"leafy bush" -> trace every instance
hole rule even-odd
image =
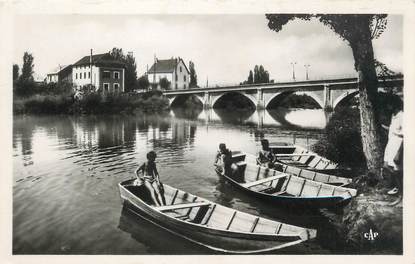
[[[31,97],[23,99],[22,98],[18,99],[15,98],[13,105],[13,112],[19,114],[31,113],[38,114],[59,114],[66,113],[70,112],[73,104],[73,100],[71,96],[65,95],[36,95]]]
[[[36,95],[24,98],[15,96],[13,104],[13,110],[15,114],[24,114],[28,113],[39,114],[133,114],[137,111],[142,111],[148,113],[155,113],[164,112],[169,110],[169,103],[167,98],[157,95],[159,93],[151,92],[153,93],[146,94],[126,95],[128,94],[112,95],[112,94],[104,96],[98,93],[93,93],[87,94],[78,100],[74,100],[72,94],[60,95]]]
[[[363,152],[360,131],[360,118],[359,109],[355,108],[338,108],[333,114],[325,130],[325,136],[313,146],[313,150],[319,154],[339,163],[350,165],[364,165],[365,161],[365,157]]]

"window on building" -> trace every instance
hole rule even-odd
[[[118,83],[114,83],[113,86],[114,93],[118,93],[119,91],[119,84]]]
[[[109,90],[109,83],[103,83],[103,88],[104,92],[108,92]]]
[[[184,80],[186,83],[186,75],[184,75]]]
[[[182,71],[182,66],[179,67],[180,71],[181,73]]]
[[[82,79],[82,73],[83,72],[79,73],[79,79]]]
[[[184,85],[184,89],[186,89],[187,88],[185,83]]]
[[[91,74],[92,73],[88,72],[88,78],[91,78]]]
[[[78,79],[78,73],[75,74],[75,79]]]
[[[119,79],[120,77],[120,73],[118,71],[114,71],[114,79]]]
[[[111,77],[110,71],[103,71],[103,76],[101,76],[105,79],[110,79]]]
[[[84,72],[84,79],[86,79],[86,72]]]

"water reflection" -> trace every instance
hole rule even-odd
[[[204,121],[206,124],[213,123],[244,124],[255,125],[260,129],[266,126],[280,127],[296,129],[324,129],[328,121],[328,115],[323,109],[293,109],[281,108],[266,110],[240,110],[216,109],[192,110],[176,108],[170,112],[173,117]]]
[[[71,252],[106,254],[151,254],[163,251],[142,234],[147,228],[136,230],[134,237],[119,229],[118,225],[125,227],[120,218],[121,207],[117,185],[120,181],[133,177],[136,166],[145,160],[147,151],[154,150],[158,153],[157,162],[162,181],[177,188],[242,211],[277,219],[287,218],[287,222],[297,222],[296,217],[246,197],[219,179],[212,166],[214,156],[219,143],[225,142],[231,150],[241,150],[254,153],[260,148],[259,140],[264,137],[274,142],[278,141],[291,142],[295,134],[299,143],[305,145],[309,138],[312,144],[321,136],[321,131],[301,128],[287,128],[281,122],[277,122],[267,111],[256,111],[250,114],[231,113],[212,110],[191,113],[172,111],[171,115],[155,116],[146,115],[140,116],[15,116],[13,126],[13,169],[14,173],[13,196],[13,253],[41,253],[62,254],[62,248]],[[289,120],[290,112],[281,113],[282,118]],[[304,118],[305,128],[309,118]]]

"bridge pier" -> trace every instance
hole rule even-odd
[[[323,87],[323,109],[328,109],[334,107],[332,106],[331,93],[330,86],[328,84],[324,84]]]
[[[263,90],[261,89],[257,89],[257,100],[256,109],[258,110],[265,109],[265,105],[263,95]]]
[[[204,94],[203,107],[205,109],[210,109],[211,107],[211,96],[209,92],[205,92]]]

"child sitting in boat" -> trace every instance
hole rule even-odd
[[[263,139],[261,140],[262,150],[260,150],[257,160],[257,163],[260,165],[264,165],[268,167],[268,168],[272,168],[274,165],[275,160],[276,162],[276,158],[269,147],[269,142],[267,139]]]
[[[219,146],[219,150],[217,153],[214,164],[220,171],[226,175],[230,176],[232,173],[232,152],[228,149],[227,149],[225,144],[220,142]]]
[[[157,206],[166,205],[163,186],[160,179],[156,166],[155,160],[157,156],[154,151],[150,151],[147,155],[147,161],[137,168],[135,172],[138,179],[134,182],[139,185],[143,184],[147,188],[151,195],[153,201]]]

